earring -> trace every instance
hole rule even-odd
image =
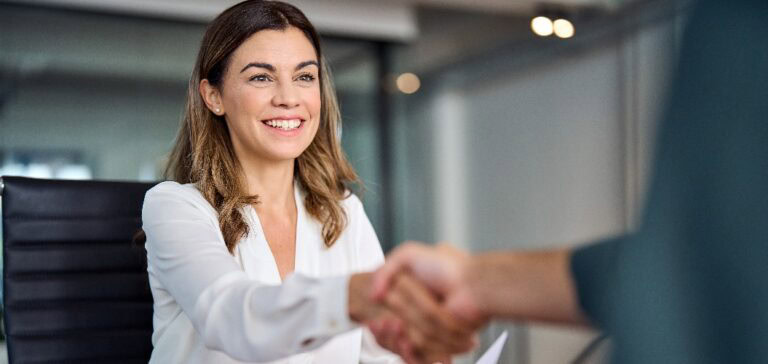
[[[221,112],[221,109],[220,108],[216,108],[215,111],[217,114]]]

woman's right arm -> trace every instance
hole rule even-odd
[[[147,192],[143,210],[143,228],[147,237],[148,265],[164,288],[174,297],[203,339],[206,347],[224,352],[236,359],[246,361],[270,361],[316,348],[335,335],[354,328],[348,313],[348,277],[336,277],[319,279],[293,274],[280,286],[262,285],[248,278],[226,248],[213,211],[203,198],[175,183],[165,182]]]

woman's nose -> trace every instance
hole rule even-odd
[[[290,83],[279,83],[276,88],[275,93],[272,99],[273,105],[278,107],[289,108],[293,107],[298,106],[299,102],[299,98],[298,93],[293,84],[289,82]]]

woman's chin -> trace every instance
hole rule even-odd
[[[273,162],[290,161],[295,160],[303,153],[304,149],[299,149],[295,150],[286,150],[272,151],[269,153],[262,155],[260,159],[268,160]]]

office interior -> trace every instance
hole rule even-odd
[[[667,87],[691,4],[690,0],[473,0],[288,0],[303,10],[320,31],[339,97],[343,119],[342,138],[343,148],[365,183],[362,200],[386,252],[404,240],[447,241],[474,252],[496,249],[535,249],[574,245],[632,230],[642,205],[654,143],[655,123],[663,110]],[[151,181],[162,180],[164,166],[180,122],[189,77],[206,22],[237,1],[175,0],[0,0],[0,174],[46,178]],[[500,362],[528,364],[570,363],[600,334],[594,330],[495,320],[481,334],[480,349],[456,360],[470,364],[505,329],[510,335]],[[603,363],[611,343],[605,340],[585,362]]]

